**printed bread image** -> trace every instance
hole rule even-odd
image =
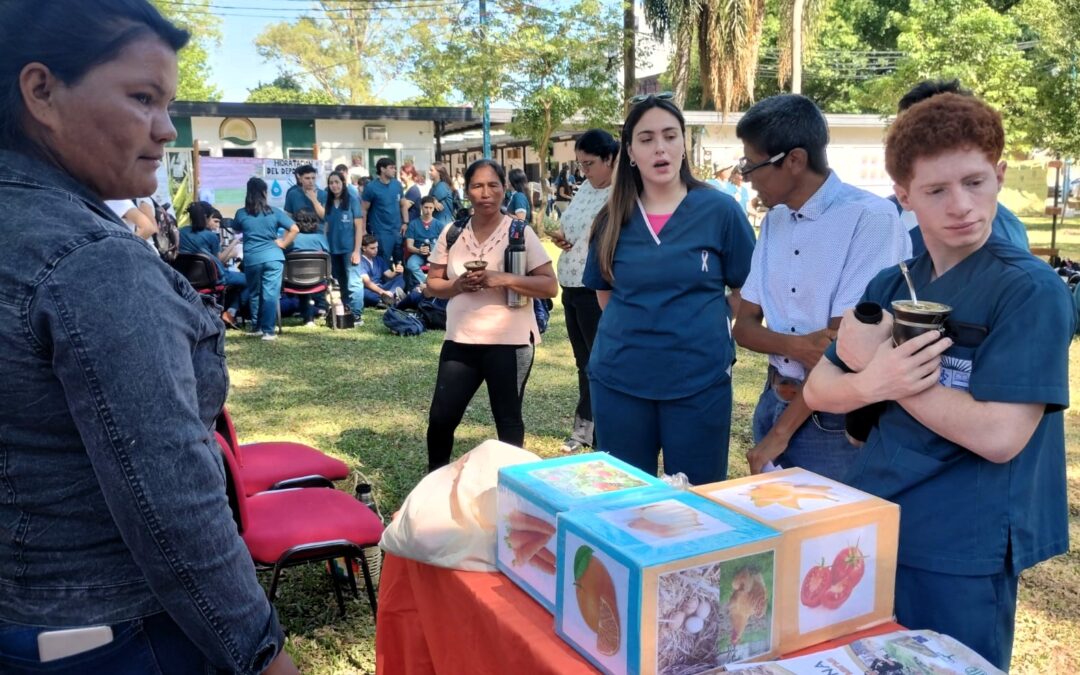
[[[647,505],[636,509],[637,517],[629,521],[627,527],[647,532],[659,537],[669,538],[683,535],[702,527],[699,517],[698,512],[678,502],[672,501],[667,501],[656,504]]]

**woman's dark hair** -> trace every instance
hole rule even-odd
[[[24,107],[19,84],[20,73],[27,64],[37,62],[46,66],[65,85],[74,86],[92,69],[115,58],[125,47],[142,38],[156,36],[176,52],[189,41],[189,33],[169,23],[148,0],[51,0],[44,2],[29,0],[7,0],[0,3],[0,149],[18,149],[27,143],[23,123]]]
[[[213,206],[207,202],[203,201],[197,201],[190,204],[187,210],[190,217],[192,232],[200,232],[208,229],[208,220],[217,212],[217,216],[220,220],[220,215]]]
[[[501,184],[506,185],[506,173],[502,166],[497,162],[491,159],[484,158],[475,161],[469,165],[464,175],[466,193],[468,191],[471,181],[477,170],[485,166],[490,167],[496,174]]]
[[[602,275],[609,283],[613,282],[613,258],[621,231],[630,220],[633,213],[637,208],[637,204],[643,185],[639,169],[631,163],[629,152],[634,130],[645,113],[654,108],[660,108],[677,119],[685,143],[685,119],[680,109],[670,100],[650,96],[630,109],[622,129],[619,156],[609,201],[601,210],[594,221],[591,239],[598,242],[598,259]],[[680,181],[690,190],[709,186],[693,176],[686,153],[684,151],[679,172]]]
[[[619,151],[619,143],[607,131],[600,129],[590,129],[580,136],[575,143],[575,150],[599,157],[605,163],[616,157]]]
[[[345,175],[338,171],[334,171],[327,177],[327,193],[326,200],[324,207],[327,212],[331,209],[333,205],[337,200],[329,188],[329,182],[332,177],[338,177],[342,184],[342,190],[339,209],[346,211],[349,209],[351,195],[349,191],[349,183]]]
[[[526,193],[528,189],[528,180],[526,174],[520,169],[515,168],[509,172],[509,182],[513,190],[517,192]]]
[[[298,210],[294,215],[294,220],[298,228],[300,233],[308,234],[317,232],[319,227],[319,219],[313,210],[305,208]]]
[[[263,179],[257,177],[253,177],[248,180],[246,190],[245,203],[244,208],[248,215],[255,216],[271,213],[272,211],[267,202],[267,193],[268,187],[266,183]]]
[[[828,127],[825,119],[819,108],[807,97],[794,94],[781,94],[764,99],[753,106],[745,113],[736,126],[736,134],[739,139],[770,157],[800,148],[804,150],[808,157],[807,164],[811,171],[820,175],[827,175],[829,170],[826,153],[829,137]]]

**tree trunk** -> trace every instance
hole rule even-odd
[[[804,3],[803,0],[793,0],[792,37],[792,83],[791,92],[795,94],[801,94],[802,90],[802,41],[803,7]]]
[[[623,48],[624,70],[623,90],[624,108],[624,114],[629,111],[629,99],[636,94],[636,41],[635,0],[623,0]]]
[[[673,80],[675,101],[680,108],[685,108],[686,97],[688,92],[691,63],[691,50],[694,30],[692,21],[684,17],[678,32],[675,46]]]

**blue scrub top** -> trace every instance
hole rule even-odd
[[[408,210],[409,221],[420,218],[420,214],[422,195],[420,188],[416,185],[414,185],[405,192],[405,198],[409,200],[412,204]]]
[[[251,216],[243,207],[237,211],[234,221],[234,227],[243,233],[243,251],[245,264],[258,264],[275,261],[284,261],[284,251],[276,245],[279,226],[287,230],[293,226],[293,221],[283,210],[270,206],[270,212]]]
[[[433,218],[426,226],[420,217],[411,221],[408,226],[405,236],[406,239],[412,238],[415,246],[419,248],[424,240],[428,240],[433,250],[436,242],[445,226],[446,225]]]
[[[203,230],[196,233],[189,225],[179,229],[179,252],[184,253],[203,253],[213,258],[219,270],[219,275],[224,273],[224,267],[218,258],[221,250],[219,233],[209,230]]]
[[[329,246],[326,236],[318,232],[313,233],[298,233],[294,240],[287,250],[288,252],[295,251],[318,251],[329,252]]]
[[[362,200],[370,204],[367,214],[367,232],[374,235],[399,231],[402,223],[401,218],[400,201],[403,195],[403,185],[395,179],[385,185],[379,178],[369,182],[363,192]]]
[[[525,210],[526,214],[525,218],[526,222],[532,222],[532,209],[527,196],[523,192],[512,191],[506,212],[514,218],[517,210]]]
[[[659,234],[659,245],[638,207],[622,229],[613,260],[614,287],[602,279],[594,240],[590,246],[583,279],[584,287],[613,291],[601,318],[588,366],[590,376],[609,388],[638,397],[659,400],[683,398],[717,384],[729,382],[734,353],[725,288],[741,288],[749,272],[755,237],[745,215],[731,197],[708,187],[690,190]]]
[[[989,575],[1009,571],[1014,574],[1068,549],[1068,536],[1063,409],[1069,405],[1068,350],[1076,320],[1067,288],[1045,263],[998,237],[991,237],[984,246],[934,281],[930,280],[932,264],[927,253],[908,262],[919,299],[947,304],[953,308],[950,318],[955,344],[943,354],[941,384],[968,391],[975,400],[1046,404],[1046,412],[1025,448],[1010,463],[992,463],[927,429],[895,402],[888,402],[847,482],[855,487],[901,505],[899,564],[935,572],[956,575]],[[882,271],[869,285],[863,298],[888,308],[892,300],[911,298],[897,266]],[[825,355],[839,365],[833,344]]]
[[[434,219],[443,224],[447,224],[453,221],[454,217],[453,206],[453,195],[452,188],[442,181],[438,181],[433,186],[430,193],[431,196],[443,205],[443,210],[435,210]]]
[[[360,198],[360,194],[357,186],[349,182],[346,186],[349,193],[352,198],[359,202]]]
[[[284,211],[294,216],[299,211],[303,209],[308,209],[317,213],[314,206],[311,201],[298,185],[294,189],[290,189],[287,193],[284,205]],[[326,190],[319,188],[316,191],[319,204],[325,204],[327,196]]]
[[[355,229],[354,220],[361,218],[362,211],[359,199],[354,198],[350,195],[349,204],[344,210],[333,204],[326,212],[325,217],[328,230],[327,238],[330,246],[329,251],[334,254],[351,254],[355,246]]]

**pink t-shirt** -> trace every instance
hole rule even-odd
[[[669,214],[647,214],[650,227],[657,236],[660,232],[669,220],[672,214],[668,213]]]
[[[459,294],[450,299],[447,308],[446,339],[460,343],[477,344],[526,345],[531,341],[537,345],[541,341],[531,302],[517,309],[506,306],[506,288],[487,288],[479,291]],[[477,242],[469,222],[450,250],[447,260],[446,239],[451,227],[444,228],[429,259],[430,264],[447,265],[447,277],[451,282],[465,273],[464,262],[480,259],[487,261],[489,271],[504,271],[504,254],[507,246],[511,218],[507,216],[484,242]],[[530,272],[552,261],[531,227],[525,227],[526,268]]]

